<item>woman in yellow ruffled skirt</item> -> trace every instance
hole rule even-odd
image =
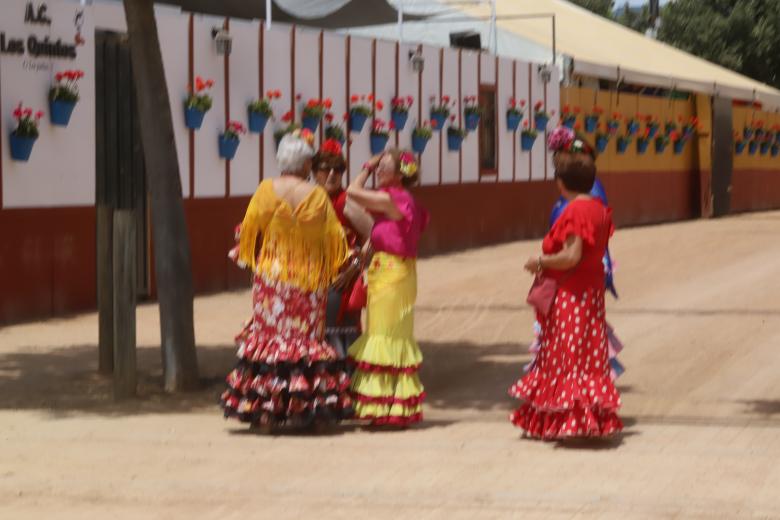
[[[422,361],[422,355],[413,334],[414,324],[414,307],[417,289],[416,261],[419,238],[428,221],[428,214],[414,199],[407,189],[418,181],[417,166],[411,153],[391,150],[368,162],[349,188],[348,194],[357,203],[373,214],[375,223],[370,237],[375,253],[367,272],[368,287],[367,306],[367,330],[350,348],[348,354],[355,367],[351,387],[353,393],[356,418],[370,421],[374,425],[392,425],[404,427],[422,420],[422,402],[426,394],[417,374]],[[365,189],[365,183],[375,171],[379,190]]]

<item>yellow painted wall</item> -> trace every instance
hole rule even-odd
[[[604,124],[613,112],[620,112],[624,117],[639,114],[656,116],[662,125],[669,118],[676,120],[680,116],[686,119],[695,114],[695,101],[676,100],[576,87],[566,87],[561,89],[561,106],[568,104],[572,107],[580,107],[582,112],[578,119],[584,131],[584,117],[596,104],[605,110],[600,122]],[[675,156],[671,143],[662,154],[656,154],[652,141],[645,155],[637,154],[636,141],[635,137],[624,154],[618,154],[616,148],[617,137],[613,137],[608,144],[607,150],[598,157],[597,164],[598,170],[605,173],[618,172],[623,173],[639,171],[690,171],[698,169],[698,138],[694,137],[686,145],[682,154]],[[618,134],[626,134],[625,124],[621,124]],[[706,130],[710,127],[709,121],[701,121]],[[591,142],[595,142],[595,135],[587,134]]]
[[[754,121],[764,120],[764,129],[770,130],[774,124],[780,124],[780,114],[767,112],[756,110],[750,107],[734,107],[733,112],[733,122],[735,132],[742,132],[745,126]],[[771,152],[766,155],[761,156],[758,150],[755,155],[749,155],[747,147],[741,154],[735,155],[734,164],[734,170],[776,170],[780,169],[780,156],[776,157],[771,157]]]

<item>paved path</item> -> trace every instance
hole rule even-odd
[[[627,430],[621,442],[560,444],[522,440],[506,419],[513,404],[504,391],[521,372],[533,318],[523,302],[529,281],[519,267],[538,242],[522,242],[421,261],[417,329],[426,360],[422,376],[429,395],[425,424],[411,431],[371,433],[346,424],[332,435],[255,436],[237,424],[223,421],[213,403],[234,357],[230,339],[250,310],[247,291],[204,297],[195,302],[201,370],[210,383],[205,391],[180,397],[161,393],[156,308],[150,304],[138,309],[142,398],[120,406],[110,402],[110,382],[96,375],[96,316],[92,314],[0,329],[0,518],[114,518],[129,519],[366,518],[780,518],[780,241],[780,212],[617,231],[613,244],[621,301],[609,303],[608,317],[627,346],[621,358],[629,370],[619,381]]]

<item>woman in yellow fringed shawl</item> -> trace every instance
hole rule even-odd
[[[284,136],[279,145],[277,158],[282,174],[279,178],[263,180],[250,202],[244,219],[238,230],[238,245],[229,254],[239,265],[253,270],[253,316],[237,336],[239,362],[227,378],[228,387],[220,398],[225,415],[257,426],[293,422],[305,424],[318,424],[340,420],[352,414],[349,381],[344,365],[333,348],[324,341],[325,300],[328,288],[337,276],[348,252],[346,239],[341,225],[324,190],[307,182],[311,167],[313,135],[306,130]]]
[[[354,368],[352,387],[357,418],[370,421],[372,425],[387,425],[405,427],[422,420],[422,404],[425,394],[418,376],[418,370],[422,362],[422,355],[413,335],[414,322],[413,311],[417,293],[416,261],[419,238],[428,222],[428,213],[417,203],[408,190],[418,179],[417,166],[411,153],[391,150],[368,161],[348,190],[348,196],[371,213],[374,218],[371,240],[375,253],[368,269],[367,330],[349,349],[348,354]],[[379,190],[366,189],[365,185],[369,177],[374,172]]]

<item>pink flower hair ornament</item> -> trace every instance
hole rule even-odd
[[[589,144],[577,136],[573,130],[563,126],[559,126],[552,131],[548,137],[547,145],[549,150],[555,153],[559,152],[582,153],[587,154],[595,158],[595,152]]]
[[[400,171],[404,177],[411,177],[417,172],[418,168],[417,164],[412,153],[408,152],[402,152],[399,157],[400,165]]]

